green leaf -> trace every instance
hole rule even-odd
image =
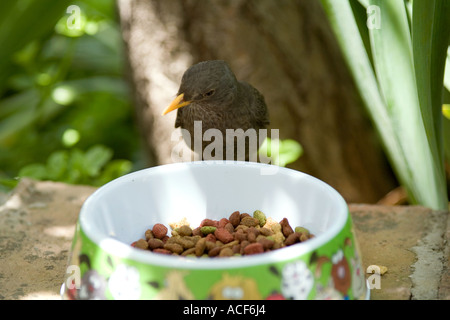
[[[88,183],[87,173],[85,167],[85,156],[83,152],[76,148],[70,151],[69,158],[68,166],[67,175],[65,182],[74,184],[79,183]]]
[[[368,0],[366,5],[356,0],[350,0],[350,4],[356,24],[357,25],[360,37],[364,45],[365,50],[372,65],[373,64],[373,60],[371,56],[370,43],[368,24],[368,21],[372,21],[378,18],[374,15],[378,14],[372,8],[368,8]]]
[[[47,160],[47,168],[48,178],[55,181],[62,181],[66,173],[68,167],[69,155],[68,151],[64,150],[59,150],[61,151],[56,151],[51,154]]]
[[[113,154],[112,150],[102,145],[97,145],[90,148],[85,154],[84,159],[84,163],[85,169],[87,173],[90,177],[94,177],[99,175],[101,168],[112,158]]]
[[[450,91],[450,45],[447,50],[446,64],[444,72],[444,85],[447,90]]]
[[[423,123],[427,136],[435,169],[434,173],[440,197],[443,201],[440,207],[444,208],[447,206],[446,195],[447,194],[445,177],[443,139],[442,116],[442,102],[443,80],[449,40],[450,34],[449,19],[450,15],[450,2],[445,0],[431,0],[427,1],[413,1],[412,29],[412,38],[415,74],[418,94]]]
[[[261,155],[266,156],[270,158],[272,153],[272,148],[273,144],[271,139],[267,137],[260,146],[258,150],[258,153]]]
[[[450,120],[450,104],[444,104],[442,107],[442,113],[444,116],[446,118]]]
[[[404,166],[408,169],[406,184],[412,203],[419,203],[434,208],[446,208],[447,204],[443,195],[442,177],[439,177],[440,171],[433,158],[434,148],[429,144],[420,106],[415,77],[412,45],[408,17],[403,1],[399,0],[386,1],[378,0],[371,0],[369,4],[380,6],[383,26],[379,29],[373,29],[369,31],[371,39],[375,67],[381,90],[385,98],[389,113],[395,126],[395,134],[402,143],[402,152],[405,158]],[[413,14],[413,26],[414,24],[414,12]]]
[[[286,140],[281,140],[281,143],[279,151],[279,158],[280,166],[286,166],[287,164],[295,162],[296,160],[300,158],[303,153],[303,149],[301,145],[296,141],[291,139],[284,139]]]
[[[443,121],[444,149],[445,156],[446,160],[450,163],[450,105],[449,108],[449,117],[444,117]]]
[[[408,185],[408,171],[404,164],[406,162],[405,157],[402,151],[401,143],[398,139],[395,133],[396,130],[388,112],[384,99],[380,92],[377,79],[371,63],[370,55],[367,51],[359,33],[359,29],[354,17],[352,9],[348,0],[334,1],[336,0],[321,0],[323,6],[341,49],[344,57],[366,108],[379,135],[387,156],[389,159],[398,178],[403,185]],[[368,7],[368,2],[364,0],[364,5]]]
[[[119,160],[114,160],[109,162],[102,171],[97,180],[96,178],[95,184],[96,186],[100,186],[108,182],[128,173],[131,172],[132,166],[132,162],[127,160],[121,160],[117,159]]]
[[[266,138],[260,147],[258,151],[261,156],[266,156],[270,158],[272,163],[283,167],[290,163],[295,162],[303,153],[303,149],[301,145],[296,141],[291,139],[287,139],[283,140]]]
[[[344,1],[322,0],[322,3],[362,98],[384,145],[385,151],[400,182],[407,190],[412,203],[417,203],[434,208],[446,209],[448,200],[445,190],[445,176],[436,161],[439,150],[436,146],[442,144],[442,137],[432,116],[426,115],[436,113],[433,109],[423,109],[419,99],[419,91],[426,90],[423,84],[421,88],[417,87],[415,66],[422,57],[413,55],[411,27],[420,28],[432,38],[440,38],[441,43],[437,47],[448,44],[448,38],[444,39],[442,35],[447,33],[440,28],[447,28],[440,19],[446,19],[449,15],[440,3],[442,15],[435,24],[432,19],[423,19],[419,22],[415,21],[420,14],[409,14],[410,6],[402,0],[380,1],[382,0],[358,1],[368,10],[373,9],[379,13],[379,24],[372,25],[368,22],[371,52],[367,52],[367,44],[363,42],[365,30],[361,28],[362,22],[361,10],[354,2]],[[443,86],[437,79],[439,63],[433,62],[435,69],[431,69],[429,79],[434,78],[428,88],[430,96],[434,95],[431,85],[436,84],[438,88]],[[437,17],[437,7],[424,14],[428,17]],[[442,60],[441,53],[433,52],[431,60]],[[426,1],[420,1],[422,6],[434,6]],[[430,130],[435,130],[435,136],[429,134]]]
[[[18,176],[21,177],[27,177],[32,178],[38,180],[44,180],[48,179],[47,168],[42,164],[31,164],[22,168],[19,172]]]
[[[8,192],[15,188],[17,185],[19,181],[19,179],[6,179],[0,178],[0,191],[3,192]]]

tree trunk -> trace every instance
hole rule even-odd
[[[282,1],[264,0],[205,1],[201,0],[118,0],[118,5],[136,103],[137,118],[142,130],[151,165],[173,163],[171,153],[178,140],[172,142],[171,136],[174,131],[175,112],[162,117],[161,112],[176,95],[183,72],[192,64],[203,60],[222,59],[228,62],[238,78],[254,85],[265,97],[269,110],[271,123],[270,128],[277,128],[281,139],[294,139],[301,143],[305,153],[290,167],[318,177],[337,189],[348,202],[375,202],[397,185],[366,114],[319,2],[315,0]]]

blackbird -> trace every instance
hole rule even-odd
[[[254,156],[261,143],[259,136],[259,129],[265,129],[269,122],[268,110],[263,95],[251,85],[242,81],[238,81],[227,63],[221,60],[202,61],[188,68],[183,75],[177,96],[169,106],[163,111],[162,116],[177,109],[177,115],[174,128],[180,127],[190,133],[183,135],[184,140],[193,151],[195,146],[194,138],[202,140],[202,159],[208,158],[205,148],[212,143],[213,138],[204,137],[205,131],[209,129],[217,129],[213,135],[214,139],[214,148],[209,147],[211,157],[217,160],[247,160]],[[197,125],[201,124],[201,137],[195,137],[194,132],[194,120]],[[227,148],[227,135],[233,134],[229,142]],[[242,151],[242,141],[245,141],[245,150]]]

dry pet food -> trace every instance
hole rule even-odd
[[[287,218],[285,218],[278,222],[264,214],[261,210],[256,210],[252,215],[235,211],[227,218],[223,218],[219,220],[205,219],[201,221],[200,226],[192,229],[184,217],[180,222],[169,224],[172,230],[170,237],[168,233],[169,229],[159,222],[145,232],[145,239],[140,239],[132,243],[132,247],[163,254],[199,257],[222,257],[252,255],[274,250],[302,242],[314,237],[307,229],[299,226],[292,229]]]

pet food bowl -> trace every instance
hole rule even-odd
[[[281,299],[368,299],[369,294],[347,204],[338,192],[322,181],[299,171],[266,164],[234,161],[200,161],[177,163],[153,167],[125,175],[101,187],[86,200],[81,209],[74,237],[65,280],[60,292],[64,299],[238,299],[266,300]],[[235,211],[252,214],[257,209],[277,221],[287,218],[292,227],[299,226],[307,228],[315,237],[306,241],[260,254],[225,257],[188,257],[162,254],[131,247],[132,242],[144,237],[144,232],[158,222],[167,225],[185,218],[194,228],[205,218],[216,219],[227,218]]]

